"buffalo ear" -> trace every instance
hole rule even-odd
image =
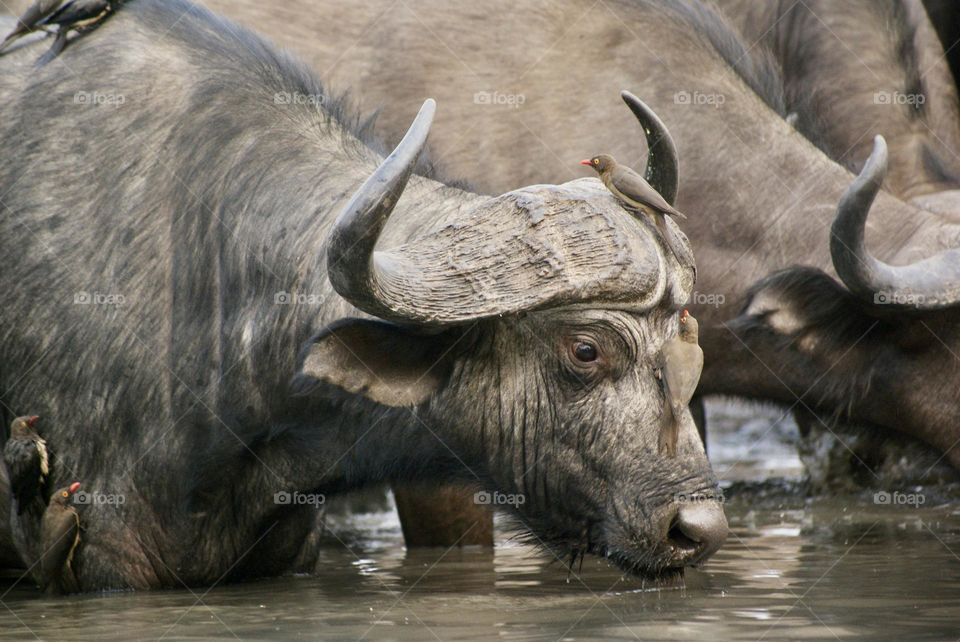
[[[362,395],[380,404],[388,406],[411,406],[423,402],[441,387],[449,375],[450,361],[447,355],[451,342],[449,335],[423,335],[382,321],[362,319],[344,319],[328,326],[311,340],[301,353],[299,360],[299,370],[291,382],[292,393],[299,396],[308,395],[325,383],[336,386],[350,393]]]

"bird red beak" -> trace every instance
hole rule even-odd
[[[70,485],[70,486],[68,490],[71,494],[73,494],[77,492],[80,488],[81,484],[79,482],[75,482]]]
[[[579,164],[588,166],[592,166],[592,163],[590,159],[584,159],[579,162]]]
[[[39,419],[39,416],[31,416],[26,421],[27,425],[31,428],[35,427],[35,425]]]

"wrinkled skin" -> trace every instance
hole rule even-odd
[[[578,175],[577,159],[604,151],[633,166],[641,162],[630,136],[634,126],[619,110],[614,91],[631,88],[656,109],[675,135],[683,165],[677,208],[690,216],[683,226],[697,254],[699,275],[691,310],[700,321],[706,363],[699,391],[781,402],[847,421],[895,429],[930,443],[960,467],[960,406],[953,401],[960,371],[952,354],[960,353],[960,316],[956,309],[912,314],[847,298],[843,312],[857,317],[850,325],[865,328],[862,334],[834,332],[836,319],[824,317],[813,302],[821,284],[815,279],[801,288],[767,290],[762,304],[748,300],[748,286],[778,270],[805,264],[833,274],[828,242],[837,204],[855,176],[786,123],[787,103],[773,54],[721,27],[714,30],[729,47],[725,58],[695,24],[716,23],[710,11],[676,12],[662,7],[701,6],[695,3],[624,0],[590,8],[575,2],[483,3],[437,1],[395,6],[388,1],[368,3],[363,10],[336,3],[304,2],[277,8],[248,0],[206,2],[297,51],[342,88],[352,88],[366,110],[389,105],[379,116],[378,128],[394,141],[426,92],[449,108],[437,121],[431,143],[439,164],[490,193],[528,183],[564,180]],[[867,240],[871,253],[892,264],[905,264],[960,245],[960,209],[942,208],[934,214],[882,191],[870,211]],[[903,174],[898,132],[882,132],[891,136],[892,168],[908,196],[912,177]],[[502,105],[475,103],[477,91],[502,94]],[[867,152],[859,148],[841,160],[854,168],[865,161]],[[723,295],[723,305],[703,303],[711,296]],[[864,134],[862,144],[868,149],[873,137]],[[752,89],[768,94],[766,103]]]
[[[334,493],[384,480],[469,481],[501,492],[526,494],[516,516],[542,545],[561,553],[592,551],[640,574],[673,573],[710,555],[726,537],[726,523],[715,500],[684,507],[678,494],[715,493],[715,481],[689,414],[684,414],[676,458],[660,457],[657,445],[662,400],[655,375],[658,349],[677,332],[676,308],[692,287],[692,266],[677,264],[644,225],[622,209],[594,178],[530,188],[492,200],[414,174],[399,199],[373,198],[395,207],[380,246],[413,252],[435,233],[487,235],[462,223],[478,213],[505,214],[533,237],[562,215],[601,226],[598,235],[574,224],[556,237],[609,245],[609,251],[566,257],[593,275],[605,260],[636,276],[639,299],[581,305],[573,294],[544,307],[440,326],[400,325],[372,319],[331,289],[326,252],[335,217],[383,157],[358,139],[339,107],[305,69],[244,33],[178,1],[138,0],[65,50],[60,60],[37,70],[32,65],[45,46],[28,43],[2,58],[0,143],[15,162],[0,166],[0,191],[5,192],[0,247],[12,260],[0,275],[3,290],[30,296],[29,305],[6,305],[0,319],[0,386],[4,407],[44,415],[46,439],[59,455],[51,481],[55,487],[79,479],[88,492],[123,497],[123,503],[92,503],[77,507],[85,531],[73,564],[82,589],[172,587],[314,568],[315,552],[301,546],[317,520],[314,506],[275,503],[275,492]],[[325,97],[323,105],[276,103],[278,90]],[[83,104],[78,91],[122,98],[121,105]],[[588,340],[598,355],[590,364],[574,360],[573,349]],[[281,291],[315,297],[296,305],[276,303]],[[35,538],[20,553],[29,565],[38,558]],[[80,291],[101,299],[77,302]]]
[[[692,493],[713,494],[712,479],[695,465],[673,465],[659,472],[658,443],[650,430],[641,437],[624,417],[633,417],[639,424],[659,417],[659,407],[654,414],[645,400],[659,396],[659,383],[653,374],[658,362],[658,337],[675,329],[675,315],[653,315],[645,320],[625,312],[534,313],[517,322],[499,323],[481,332],[473,352],[487,356],[455,367],[453,377],[471,382],[477,396],[458,395],[450,404],[467,425],[479,431],[493,477],[514,480],[503,492],[523,494],[531,505],[524,516],[549,546],[556,541],[609,556],[627,567],[662,566],[671,555],[694,557],[694,550],[672,552],[669,548],[676,545],[658,534],[669,529],[674,516],[673,497],[680,486]],[[688,413],[683,420],[677,458],[678,462],[702,462],[702,446]],[[568,346],[573,338],[588,339],[601,348],[596,363],[586,366],[575,359]],[[515,429],[508,434],[497,428],[504,416],[513,418]],[[623,439],[638,447],[626,451],[615,446]],[[625,553],[638,548],[649,549],[641,558]],[[653,523],[653,527],[641,531],[630,524]],[[558,434],[548,442],[545,436],[554,429]],[[630,493],[614,492],[627,487],[635,489]],[[489,357],[509,354],[507,359]]]

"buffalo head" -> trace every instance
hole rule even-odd
[[[679,263],[652,226],[623,209],[595,178],[528,187],[484,200],[464,211],[442,212],[403,246],[378,249],[378,239],[404,189],[426,139],[435,106],[428,100],[398,147],[367,180],[340,215],[329,238],[326,259],[330,280],[341,297],[377,319],[346,319],[326,328],[305,348],[294,387],[301,396],[349,395],[364,402],[396,409],[428,440],[437,439],[456,464],[448,471],[426,470],[411,464],[410,476],[467,476],[495,491],[478,499],[508,508],[541,545],[558,552],[603,554],[631,572],[654,574],[701,562],[720,547],[728,532],[715,481],[689,413],[683,414],[675,457],[659,454],[658,443],[664,400],[658,376],[661,347],[679,331],[677,309],[685,303],[693,286],[694,265]],[[671,201],[677,193],[677,161],[673,143],[659,119],[634,96],[623,95],[650,138],[647,178]]]
[[[758,396],[777,398],[827,423],[838,421],[895,428],[937,447],[955,467],[960,467],[960,452],[956,448],[958,351],[960,338],[960,249],[948,247],[917,262],[894,265],[877,259],[868,251],[865,240],[867,216],[888,171],[885,139],[877,135],[870,158],[841,199],[832,228],[830,248],[834,267],[843,285],[817,268],[795,267],[770,275],[750,288],[742,315],[727,325],[737,339],[730,348],[731,380],[740,376],[761,360],[773,375],[752,388]]]

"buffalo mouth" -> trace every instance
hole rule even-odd
[[[603,558],[627,574],[644,579],[668,579],[682,576],[686,568],[702,566],[726,541],[729,531],[723,508],[723,496],[710,487],[702,491],[678,493],[653,508],[622,496],[608,504],[606,511],[596,511],[589,517],[555,514],[533,510],[511,511],[516,524],[524,533],[518,539],[551,554],[572,572],[579,568],[586,553]]]
[[[672,547],[661,547],[649,550],[623,550],[612,548],[604,544],[594,544],[587,548],[567,543],[548,546],[559,563],[571,573],[579,574],[586,553],[602,558],[625,574],[640,580],[668,584],[683,577],[686,567],[696,566],[694,553],[688,550],[676,550]]]
[[[698,559],[699,555],[698,545],[692,541],[689,546],[674,544],[668,544],[651,551],[638,553],[631,551],[604,551],[604,556],[619,569],[641,579],[648,580],[669,580],[683,577],[686,568],[700,566],[703,562]]]
[[[600,540],[587,543],[582,540],[564,539],[545,546],[570,572],[578,572],[586,553],[602,558],[623,572],[641,580],[669,582],[683,577],[686,567],[700,567],[706,560],[702,543],[694,541],[676,525],[672,525],[668,536],[668,540],[657,545],[638,545],[627,548],[610,545]]]

